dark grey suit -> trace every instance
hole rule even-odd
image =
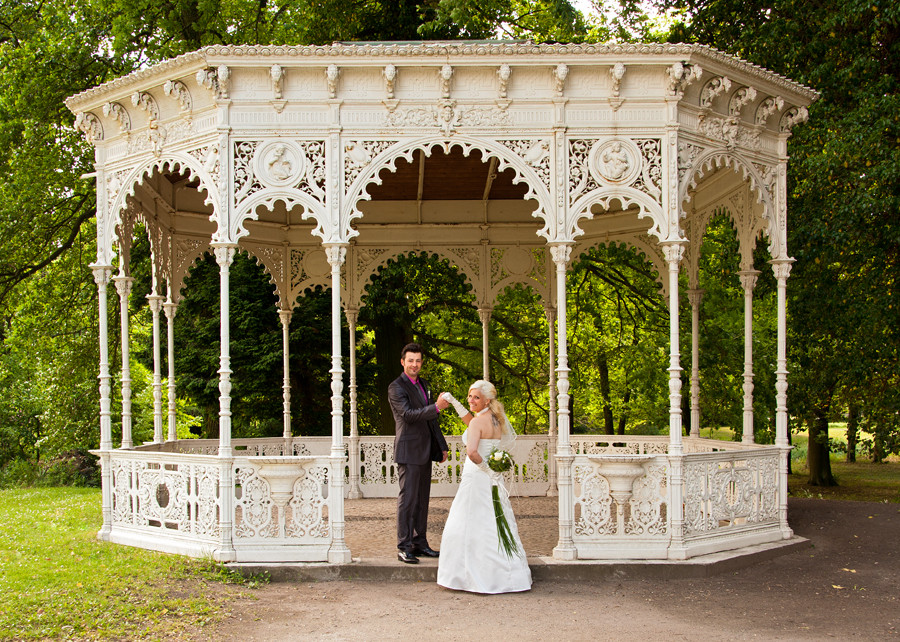
[[[438,411],[431,397],[430,388],[420,377],[419,381],[425,388],[427,399],[420,388],[411,382],[404,373],[388,386],[389,399],[396,425],[396,434],[394,448],[394,460],[397,464],[400,489],[398,499],[398,549],[412,553],[429,547],[426,536],[428,510],[430,495],[432,461],[440,461],[448,447],[438,425]]]

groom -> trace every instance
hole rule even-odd
[[[432,461],[444,462],[447,458],[448,446],[438,426],[439,412],[449,406],[449,402],[441,398],[433,402],[427,383],[418,376],[423,363],[423,350],[419,344],[410,343],[401,350],[402,374],[388,386],[389,400],[396,424],[394,455],[399,477],[398,515],[398,559],[404,563],[417,564],[419,556],[438,557],[439,553],[428,546],[426,531],[431,482]]]

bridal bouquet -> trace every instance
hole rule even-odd
[[[495,479],[492,488],[492,497],[495,517],[498,533],[499,546],[509,558],[519,553],[518,547],[512,534],[511,529],[504,513],[499,494],[499,485]],[[512,456],[505,450],[493,449],[487,458],[487,465],[493,472],[500,474],[509,470],[513,464]]]
[[[494,448],[488,456],[488,465],[491,470],[501,473],[508,471],[512,467],[513,463],[511,455],[506,450],[501,450]]]

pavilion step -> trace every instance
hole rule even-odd
[[[545,557],[528,558],[534,581],[575,581],[636,580],[697,579],[737,570],[780,556],[808,548],[811,544],[807,538],[795,536],[790,539],[751,546],[729,551],[699,556],[686,560],[583,560],[567,562]],[[266,575],[270,582],[298,582],[364,580],[388,582],[436,582],[438,561],[433,559],[423,559],[416,565],[405,564],[396,559],[376,558],[355,558],[350,564],[336,565],[321,563],[232,563],[227,566],[247,576]]]

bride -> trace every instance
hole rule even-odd
[[[495,387],[487,381],[479,380],[469,388],[468,403],[474,417],[470,415],[459,401],[444,393],[468,426],[462,437],[467,455],[459,487],[451,506],[442,536],[437,583],[445,588],[490,594],[531,590],[532,578],[502,476],[488,467],[486,459],[493,449],[509,450],[516,437],[499,401]],[[498,493],[516,550],[509,555],[501,548],[492,497],[492,484],[501,486]]]

